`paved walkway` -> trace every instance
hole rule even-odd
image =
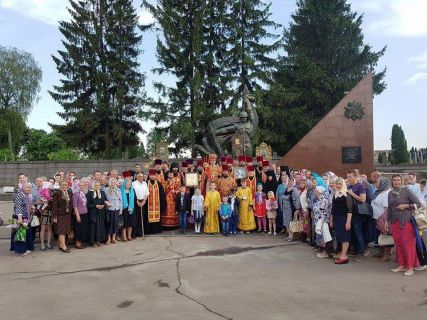
[[[388,272],[394,263],[378,263],[372,258],[360,263],[353,262],[345,266],[334,266],[332,259],[317,259],[310,247],[301,243],[286,243],[282,238],[263,235],[240,235],[235,237],[176,235],[165,234],[124,243],[81,250],[73,250],[71,254],[62,254],[56,250],[48,252],[37,251],[24,258],[8,252],[9,240],[0,240],[0,310],[9,320],[36,319],[86,319],[257,319],[335,319],[339,320],[364,319],[380,320],[405,319],[425,319],[427,312],[427,272],[420,272],[411,278]],[[6,236],[7,230],[0,226],[0,233]]]

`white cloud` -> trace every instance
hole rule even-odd
[[[26,15],[49,24],[53,24],[55,25],[61,20],[68,20],[70,16],[67,10],[69,4],[68,0],[0,0],[0,6]],[[144,9],[140,9],[140,5],[136,5],[139,1],[135,1],[135,7],[139,12],[139,23],[144,24],[149,24],[155,21],[151,13]]]
[[[376,32],[380,32],[387,35],[410,37],[418,37],[427,36],[427,21],[426,17],[427,7],[427,0],[365,0],[361,1],[357,0],[353,0],[353,5],[358,11],[371,13],[372,18],[375,22],[371,23],[369,28]]]
[[[406,83],[404,84],[411,85],[415,84],[420,81],[427,80],[427,72],[420,72],[415,74],[404,82]]]
[[[69,2],[65,0],[0,0],[0,6],[4,7],[50,24],[56,24],[60,20],[68,19],[69,15],[66,6]]]

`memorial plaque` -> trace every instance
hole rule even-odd
[[[342,163],[362,163],[361,147],[359,146],[345,146],[347,147],[342,147]]]

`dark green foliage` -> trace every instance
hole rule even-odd
[[[66,148],[66,144],[62,138],[55,133],[47,133],[46,131],[37,129],[29,129],[26,135],[25,147],[23,157],[31,161],[48,160],[48,156],[49,154]]]
[[[245,84],[252,90],[259,90],[261,82],[267,83],[275,60],[268,56],[278,49],[279,44],[267,45],[262,44],[263,40],[276,37],[266,32],[266,28],[277,26],[274,22],[268,21],[270,5],[264,5],[262,1],[248,0],[241,1],[229,0],[224,1],[214,0],[193,0],[187,1],[159,0],[155,6],[149,1],[142,1],[158,21],[161,31],[157,44],[157,55],[160,67],[154,70],[161,75],[170,75],[176,78],[176,86],[167,86],[163,83],[155,84],[161,96],[157,101],[153,99],[148,102],[142,116],[155,122],[157,131],[163,131],[167,136],[168,142],[173,144],[171,151],[176,154],[186,149],[194,150],[194,144],[200,144],[208,124],[212,120],[219,117],[221,113],[232,114],[241,98],[241,92]]]
[[[408,163],[409,161],[409,155],[408,150],[407,143],[402,127],[396,124],[394,124],[392,129],[391,142],[391,163],[394,164]]]
[[[374,75],[374,94],[380,94],[386,86],[383,80],[385,75],[385,69],[377,73],[374,69],[386,48],[377,52],[373,51],[371,46],[365,44],[361,27],[363,17],[352,11],[350,6],[346,0],[301,0],[297,2],[298,8],[284,34],[285,50],[288,54],[280,60],[278,69],[274,76],[274,85],[265,93],[265,104],[269,112],[263,113],[260,120],[262,137],[280,154],[284,154],[291,148],[350,90],[366,75],[371,71]],[[274,128],[274,132],[267,129]]]
[[[113,157],[121,158],[126,146],[138,144],[137,134],[143,130],[136,119],[139,108],[144,77],[138,70],[138,59],[141,36],[137,34],[137,16],[131,0],[99,0],[77,1],[70,0],[70,13],[72,17],[71,22],[61,21],[59,29],[63,36],[64,50],[60,50],[53,58],[58,70],[64,77],[51,93],[52,97],[61,104],[64,110],[58,114],[66,121],[66,125],[51,125],[66,139],[68,144],[95,158],[100,157],[109,158]]]
[[[15,155],[19,155],[20,152],[24,143],[24,139],[27,128],[25,121],[21,113],[11,109],[7,110],[2,110],[0,118],[0,149],[5,148],[9,148],[9,144],[8,137],[10,132],[10,134],[12,145],[12,152],[8,149],[9,153]]]
[[[147,155],[151,157],[154,157],[156,152],[156,144],[161,143],[167,143],[167,136],[165,132],[154,129],[147,135]]]

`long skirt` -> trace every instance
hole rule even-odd
[[[110,235],[117,234],[119,231],[119,210],[108,210],[109,219],[109,223],[107,225],[107,233]]]
[[[122,214],[123,216],[123,228],[132,228],[136,227],[137,221],[137,216],[134,210],[132,214],[129,214],[129,211],[127,207],[126,209],[124,209]]]
[[[345,225],[347,221],[347,215],[333,215],[333,226],[335,233],[337,242],[341,243],[344,242],[350,242],[351,240],[351,233],[350,229],[348,232],[345,228]]]
[[[103,213],[100,209],[98,212],[94,213],[89,213],[95,215],[94,217],[90,217],[89,220],[89,224],[90,238],[89,243],[92,244],[96,243],[103,242],[106,240],[106,234],[105,221]]]
[[[27,251],[33,251],[34,249],[34,243],[31,228],[28,228],[26,233],[26,237],[25,242],[17,242],[13,239],[15,239],[16,230],[12,230],[11,235],[11,240],[10,251],[13,251],[18,254],[22,254],[26,252]]]
[[[391,232],[394,240],[396,251],[396,259],[399,266],[405,267],[409,269],[419,266],[419,263],[416,252],[416,240],[412,223],[410,222],[405,223],[401,228],[400,225],[400,221],[398,220],[391,224]]]
[[[57,228],[56,230],[58,235],[66,235],[70,232],[71,228],[71,215],[70,213],[66,213],[62,215],[58,215],[57,220]]]
[[[80,214],[81,221],[82,222],[78,223],[75,215],[72,218],[72,224],[74,233],[74,237],[75,241],[85,242],[89,242],[89,237],[90,239],[89,232],[89,225],[88,214]]]

